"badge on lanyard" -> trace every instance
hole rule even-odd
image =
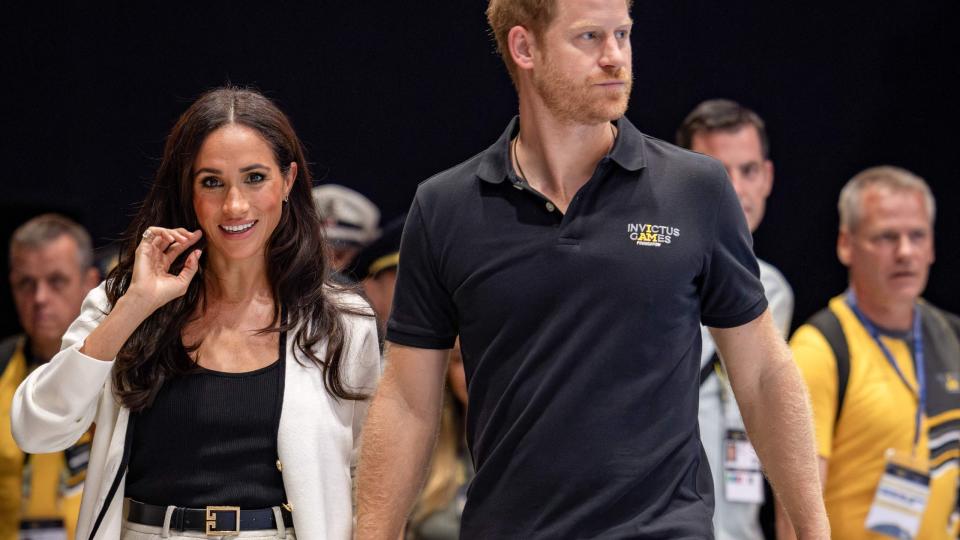
[[[913,312],[912,336],[914,371],[916,382],[916,389],[911,385],[898,365],[893,355],[881,339],[878,329],[858,308],[854,293],[851,289],[847,294],[847,303],[872,338],[902,382],[917,398],[912,455],[892,449],[886,452],[886,464],[865,524],[867,529],[896,539],[913,540],[918,533],[930,492],[929,463],[918,459],[916,451],[920,443],[927,397],[920,310],[915,307]]]
[[[763,479],[760,462],[744,430],[727,429],[724,447],[724,480],[725,497],[727,501],[734,502],[760,504],[764,503],[764,494]]]
[[[876,491],[875,496],[867,517],[866,526],[871,531],[897,539],[910,540],[916,538],[928,500],[930,491],[930,478],[927,465],[905,454],[888,449],[886,466]]]

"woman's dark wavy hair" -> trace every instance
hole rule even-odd
[[[201,145],[209,134],[228,124],[237,124],[256,130],[271,147],[283,174],[288,173],[291,161],[297,164],[297,173],[279,222],[266,247],[267,275],[275,301],[286,308],[286,321],[281,321],[279,310],[264,332],[292,331],[296,347],[323,370],[326,390],[339,399],[358,400],[367,397],[346,388],[341,375],[346,336],[340,313],[369,314],[339,304],[327,288],[328,266],[319,218],[311,194],[312,184],[302,145],[286,116],[268,99],[256,91],[233,87],[210,90],[198,98],[177,121],[166,140],[162,161],[148,195],[126,233],[118,264],[107,278],[107,296],[112,306],[125,293],[131,282],[135,251],[143,233],[150,226],[195,230],[199,227],[193,204],[192,169]],[[166,378],[196,370],[196,365],[183,351],[181,332],[194,315],[204,308],[204,255],[198,272],[183,295],[160,308],[138,327],[119,352],[113,373],[115,392],[122,404],[135,411],[148,407]],[[312,349],[326,338],[326,356],[319,359]],[[180,272],[186,256],[193,250],[189,249],[172,265],[171,272]],[[200,344],[187,344],[192,351]]]

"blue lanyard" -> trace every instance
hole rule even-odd
[[[912,329],[913,355],[917,385],[918,406],[916,416],[914,443],[914,451],[919,442],[922,419],[926,406],[927,399],[924,360],[923,344],[919,308],[915,306],[914,309]],[[847,296],[847,303],[851,309],[876,343],[905,386],[913,393],[914,389],[909,383],[899,367],[894,357],[881,339],[877,328],[862,312],[857,306],[856,299],[853,291],[849,290]]]

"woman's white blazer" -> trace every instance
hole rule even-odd
[[[45,453],[63,450],[73,443],[94,423],[96,427],[86,478],[77,531],[77,539],[119,539],[121,534],[125,470],[119,470],[123,462],[129,410],[118,403],[113,393],[111,372],[114,362],[94,359],[78,352],[87,336],[103,319],[110,308],[103,283],[86,297],[80,315],[64,335],[62,349],[51,361],[35,370],[18,388],[11,409],[13,435],[24,452]],[[359,453],[359,437],[369,401],[337,400],[324,389],[322,370],[296,350],[292,338],[287,340],[283,402],[277,445],[288,502],[292,505],[294,526],[299,539],[350,539],[353,523],[351,491],[352,471]],[[343,315],[346,339],[341,372],[346,387],[372,395],[381,373],[381,360],[375,318]],[[358,295],[342,293],[341,302],[369,312],[367,304]],[[321,359],[325,352],[325,342],[315,352]]]

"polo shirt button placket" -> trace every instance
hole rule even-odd
[[[552,212],[556,209],[555,205],[551,202],[547,201],[549,202],[546,202],[545,206],[548,212]]]

